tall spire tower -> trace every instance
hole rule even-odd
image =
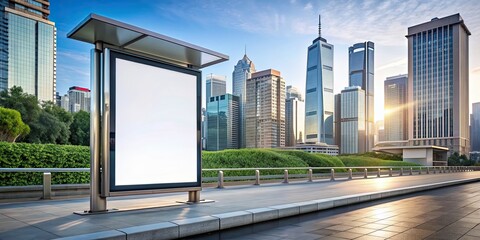
[[[319,143],[334,144],[334,112],[333,69],[333,54],[334,46],[321,36],[321,17],[319,14],[318,37],[313,40],[312,44],[308,47],[306,87],[305,102],[305,142],[315,144]]]

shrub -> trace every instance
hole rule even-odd
[[[346,166],[350,167],[363,166],[421,166],[421,165],[413,163],[400,161],[395,161],[383,160],[376,158],[368,157],[364,156],[350,155],[343,155],[338,157],[345,165]]]

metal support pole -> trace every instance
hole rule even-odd
[[[390,168],[389,171],[389,176],[392,177],[392,168]]]
[[[429,169],[431,168],[427,167],[426,170],[426,174],[430,174],[430,173]]]
[[[433,174],[436,174],[436,167],[433,167]]]
[[[377,177],[381,177],[381,170],[379,167],[377,170]]]
[[[51,173],[49,172],[44,172],[43,175],[43,199],[51,199]]]
[[[224,175],[223,171],[218,171],[218,184],[217,188],[224,188]]]
[[[255,170],[255,181],[254,185],[260,185],[260,172],[259,170]]]
[[[410,170],[409,175],[413,175],[413,169],[411,167]]]
[[[313,170],[312,169],[308,169],[308,182],[313,182]]]
[[[284,170],[284,179],[283,183],[289,183],[288,176],[288,170]]]
[[[348,179],[351,180],[353,179],[352,173],[352,169],[350,169],[352,168],[348,169]]]
[[[101,196],[101,189],[102,179],[100,154],[102,150],[101,135],[101,128],[100,130],[101,122],[101,93],[102,71],[102,66],[101,53],[103,50],[103,45],[101,42],[97,42],[91,52],[91,87],[90,126],[90,146],[91,150],[90,173],[90,212],[99,212],[107,210],[107,205],[106,198]]]
[[[333,169],[331,169],[331,180],[330,178],[331,181],[335,181],[335,170]]]
[[[196,203],[200,202],[200,191],[189,191],[188,194],[188,202],[191,203]]]
[[[403,168],[403,167],[400,168],[400,172],[399,176],[403,176],[404,171]]]
[[[419,175],[423,174],[422,173],[422,168],[420,166],[419,171]]]
[[[368,171],[365,167],[364,172],[364,177],[365,179],[368,178]]]

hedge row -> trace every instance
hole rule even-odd
[[[275,168],[298,167],[324,167],[367,166],[405,166],[414,164],[397,161],[386,161],[371,157],[350,155],[346,156],[330,156],[322,154],[312,154],[299,151],[271,149],[239,149],[235,150],[226,150],[214,152],[202,151],[202,169],[225,168]],[[0,168],[89,168],[90,151],[89,147],[79,146],[44,144],[10,143],[0,141]],[[0,173],[0,186],[40,185],[42,181],[42,173]],[[53,184],[79,183],[89,183],[89,173],[53,173],[52,178]],[[224,176],[233,176],[254,175],[253,171],[226,171]],[[262,175],[282,174],[283,170],[263,170]],[[217,177],[216,171],[205,171],[203,177]],[[290,174],[306,173],[306,170],[289,170]],[[317,170],[314,172],[325,172]]]

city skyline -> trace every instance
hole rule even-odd
[[[123,8],[111,8],[112,4],[97,2],[78,2],[74,4],[68,4],[64,1],[51,1],[51,18],[55,22],[58,30],[57,63],[57,91],[64,94],[70,86],[89,86],[89,50],[91,46],[66,39],[65,35],[80,21],[87,15],[92,12],[137,25],[163,34],[208,47],[215,47],[230,56],[230,61],[203,70],[202,82],[209,73],[227,76],[227,92],[232,92],[231,71],[236,62],[244,55],[246,46],[247,55],[260,68],[275,68],[281,71],[288,85],[296,86],[304,93],[305,70],[307,58],[305,49],[317,33],[317,15],[322,14],[323,29],[321,34],[335,45],[334,74],[334,93],[338,93],[348,85],[348,47],[355,43],[369,40],[375,43],[376,52],[375,87],[376,91],[375,120],[383,119],[383,81],[387,77],[407,73],[407,42],[405,38],[408,26],[428,21],[435,17],[442,17],[457,13],[461,14],[472,33],[470,41],[470,91],[480,87],[480,56],[473,54],[480,47],[479,38],[475,33],[480,32],[480,18],[476,13],[480,8],[471,0],[457,1],[452,3],[445,1],[416,2],[418,1],[390,1],[377,4],[373,1],[352,1],[346,2],[324,1],[320,2],[306,1],[293,1],[276,4],[270,1],[224,2],[211,1],[159,2],[144,1],[140,4],[127,1],[119,1]],[[470,93],[470,103],[479,102],[480,96]],[[264,10],[268,10],[273,14],[265,15]],[[375,28],[366,28],[372,24]]]

